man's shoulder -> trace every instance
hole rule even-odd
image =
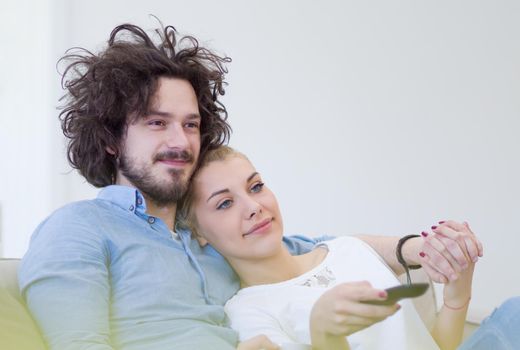
[[[38,236],[48,236],[50,232],[53,236],[70,234],[71,230],[77,234],[81,232],[88,232],[94,230],[102,224],[108,217],[112,222],[115,217],[114,213],[115,207],[104,201],[96,199],[85,200],[69,203],[57,209],[41,222],[35,230],[33,234],[33,239]]]
[[[70,203],[56,210],[40,223],[33,233],[31,239],[28,250],[24,256],[20,269],[22,275],[26,274],[29,268],[32,272],[32,267],[41,265],[41,261],[49,261],[58,257],[70,257],[74,256],[77,260],[77,252],[92,250],[103,252],[105,245],[105,237],[101,228],[103,224],[100,219],[102,217],[97,213],[103,211],[102,204],[95,200],[85,200]]]
[[[52,219],[69,220],[71,219],[84,221],[90,219],[92,215],[96,215],[111,214],[117,208],[113,204],[107,201],[99,199],[89,199],[69,203],[57,209],[49,215],[47,219]]]
[[[56,209],[53,214],[58,213],[65,212],[69,213],[75,210],[82,210],[97,206],[96,199],[88,199],[86,200],[82,200],[78,201],[70,202]]]

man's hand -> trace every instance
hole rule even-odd
[[[264,335],[259,335],[238,344],[237,350],[276,350],[280,349],[279,346],[270,341],[268,337]]]
[[[337,345],[340,340],[344,343],[341,349],[349,349],[345,337],[353,333],[368,327],[373,324],[381,321],[393,314],[400,308],[397,304],[386,306],[364,304],[360,301],[373,300],[383,300],[387,296],[385,291],[373,288],[368,282],[352,282],[337,285],[326,292],[317,300],[312,309],[310,321],[311,335],[313,347],[318,349],[327,348],[326,342],[332,342]]]
[[[433,281],[445,284],[458,279],[462,272],[472,267],[479,257],[483,257],[483,248],[481,243],[476,237],[466,222],[460,223],[451,220],[441,222],[437,225],[432,227],[433,234],[423,233],[424,241],[420,250],[419,262],[423,267],[425,271]]]

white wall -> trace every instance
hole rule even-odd
[[[28,68],[22,64],[33,50],[18,44],[23,34],[15,32],[7,44],[24,54],[10,57],[10,68],[0,71],[10,76],[9,85],[1,84],[2,109],[0,150],[3,161],[0,200],[3,207],[4,255],[19,256],[24,252],[30,232],[47,212],[71,200],[93,197],[97,193],[75,174],[67,174],[54,108],[59,91],[53,62],[70,46],[83,46],[93,50],[100,49],[114,26],[127,20],[152,29],[157,23],[147,14],[154,14],[183,33],[192,34],[232,58],[226,100],[234,132],[231,144],[250,156],[278,196],[282,206],[287,233],[330,234],[378,233],[387,235],[417,233],[442,219],[468,220],[484,244],[485,255],[476,269],[472,312],[486,312],[510,295],[520,295],[520,273],[516,268],[520,229],[515,219],[520,211],[520,137],[520,20],[520,4],[515,1],[369,1],[216,1],[56,1],[52,1],[48,17],[35,15],[47,11],[42,4],[29,19],[42,22],[52,32],[36,31],[41,53],[50,56],[51,65],[35,59]],[[27,10],[17,9],[19,29],[26,32]]]
[[[57,124],[50,100],[54,86],[53,82],[54,66],[50,55],[52,38],[50,21],[52,17],[49,6],[49,1],[3,1],[0,15],[0,139],[0,203],[2,212],[0,225],[1,239],[5,255],[20,256],[26,249],[30,233],[38,222],[48,215],[50,209],[52,165],[55,155],[51,145]]]

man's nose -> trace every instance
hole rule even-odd
[[[185,149],[189,147],[189,142],[185,131],[182,125],[177,123],[173,123],[167,131],[166,144],[168,148],[176,149]]]

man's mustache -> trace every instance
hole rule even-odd
[[[193,163],[194,159],[193,154],[185,150],[181,150],[183,151],[168,151],[159,153],[155,155],[154,160],[155,161],[171,160],[172,161],[178,160],[183,161],[190,163]]]

